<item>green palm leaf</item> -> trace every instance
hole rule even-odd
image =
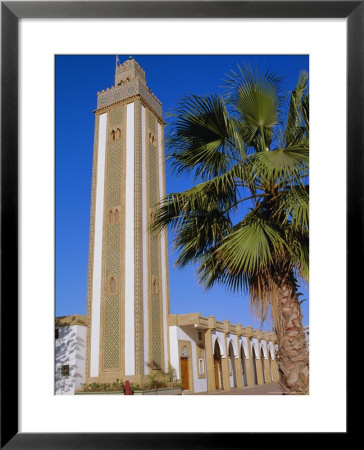
[[[285,131],[285,145],[288,146],[293,145],[303,140],[308,134],[308,101],[307,97],[308,79],[308,74],[303,70],[299,75],[298,81],[296,87],[291,95],[287,125]]]
[[[282,149],[278,149],[270,151],[254,154],[251,158],[253,162],[253,169],[259,177],[268,179],[269,180],[275,180],[283,178],[298,180],[307,174],[309,159],[309,148],[304,145],[299,146],[293,146]]]
[[[223,98],[218,96],[202,97],[191,95],[181,100],[175,112],[169,115],[174,118],[173,127],[167,138],[167,145],[170,150],[168,158],[172,160],[172,166],[177,174],[192,173],[197,177],[201,176],[204,180],[222,174],[231,166],[233,159],[239,156],[237,136],[234,123],[230,118]]]
[[[284,190],[279,193],[279,199],[277,202],[278,207],[274,216],[280,219],[283,225],[290,224],[293,229],[303,231],[308,229],[309,221],[309,190],[308,186],[291,186],[289,190]]]
[[[250,65],[238,66],[238,72],[231,71],[226,81],[228,92],[228,100],[238,115],[238,119],[241,124],[240,132],[248,144],[255,146],[257,151],[264,150],[270,146],[272,139],[272,128],[280,122],[280,113],[282,98],[280,93],[279,86],[281,79],[274,74],[267,72],[260,74],[252,69]]]

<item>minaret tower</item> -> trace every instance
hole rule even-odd
[[[168,270],[167,255],[167,237],[165,232],[159,233],[150,232],[153,208],[165,194],[164,148],[162,105],[146,85],[145,73],[138,63],[132,57],[121,64],[116,59],[115,85],[98,93],[95,121],[90,230],[88,282],[88,325],[86,382],[101,381],[113,381],[117,378],[141,383],[147,375],[159,371],[168,372],[168,331],[167,320],[169,312]]]

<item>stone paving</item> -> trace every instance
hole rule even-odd
[[[183,390],[182,395],[283,395],[283,391],[278,383],[269,383],[269,384],[250,386],[252,387],[237,388],[233,388],[229,391],[219,390],[213,393],[209,392],[195,393],[184,391]]]

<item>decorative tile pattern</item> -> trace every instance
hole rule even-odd
[[[151,233],[150,238],[150,260],[151,272],[150,283],[151,313],[151,355],[153,368],[162,369],[162,350],[161,343],[162,335],[161,330],[162,326],[161,319],[161,308],[160,289],[158,289],[156,293],[152,285],[154,279],[159,283],[160,264],[159,257],[159,235],[156,233]],[[151,212],[159,200],[158,185],[158,176],[157,153],[156,147],[150,143],[148,144],[149,156],[149,204]],[[152,114],[148,110],[148,128],[154,132],[156,127],[155,120]]]
[[[110,110],[109,115],[109,120],[110,126],[114,126],[119,125],[120,127],[122,120],[122,107],[120,107]]]
[[[120,140],[112,141],[110,142],[108,150],[108,180],[107,203],[107,207],[112,207],[117,206],[121,204],[121,188],[120,181],[122,165],[121,164],[121,138]]]
[[[114,369],[120,367],[120,354],[119,337],[120,333],[119,308],[119,295],[105,295],[105,317],[104,340],[104,369]],[[117,291],[119,291],[119,287],[117,282]]]
[[[162,107],[160,102],[148,88],[140,81],[136,79],[128,82],[120,86],[116,86],[102,91],[98,93],[97,100],[97,109],[109,106],[120,101],[128,99],[130,97],[137,95],[141,95],[146,102],[155,110],[158,115],[162,116]]]
[[[122,217],[120,216],[119,223],[111,224],[106,227],[104,296],[105,300],[104,309],[104,346],[103,359],[104,369],[115,369],[120,368],[121,351],[120,346],[120,288],[119,284],[121,241],[121,229]],[[107,176],[106,180],[107,186],[107,211],[121,204],[121,183],[122,157],[122,138],[114,141],[109,141],[107,159]],[[121,126],[122,118],[122,107],[109,111],[109,127]],[[111,276],[116,280],[116,288],[114,294],[110,294],[109,287],[109,281]],[[106,218],[106,223],[108,222],[108,218]]]

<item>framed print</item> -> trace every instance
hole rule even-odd
[[[348,436],[346,413],[346,318],[348,300],[358,291],[363,268],[362,257],[363,149],[364,10],[363,1],[196,1],[28,2],[1,1],[1,357],[1,448],[223,448],[252,447],[263,437],[266,443],[277,433],[281,442],[292,433],[302,433],[303,441],[312,433],[338,433],[344,438]],[[156,55],[246,55],[306,55],[310,68],[310,112],[312,132],[310,211],[313,226],[310,236],[311,271],[310,280],[310,340],[311,380],[309,396],[265,396],[252,398],[236,396],[130,397],[86,395],[70,396],[54,395],[54,323],[49,323],[54,317],[55,273],[55,150],[57,135],[55,112],[58,61],[70,55],[115,55],[146,55],[145,61]],[[99,111],[126,94],[122,82],[134,83],[144,99],[137,109],[150,108],[157,123],[164,121],[155,96],[143,83],[143,69],[136,65],[132,56],[120,62],[116,56],[116,70],[127,62],[132,79],[115,78],[115,86],[99,93]],[[176,343],[185,372],[185,387],[197,372],[200,385],[217,368],[204,365],[205,347],[187,362],[192,347],[187,338]],[[148,130],[150,148],[161,139],[161,130],[152,126],[152,119],[143,115],[140,123],[111,127],[112,123],[105,122],[105,139],[117,142],[124,135],[137,140],[139,131]],[[68,99],[79,99],[99,63],[81,58],[77,64],[77,76],[64,79]],[[120,213],[118,197],[108,215],[110,228],[123,220],[130,236],[137,232],[132,219]],[[191,57],[180,75],[174,72],[174,82],[191,77],[199,68]],[[117,268],[103,282],[111,297],[118,289]],[[232,343],[225,366],[220,368],[232,377],[235,372],[234,348]],[[163,291],[164,278],[161,270],[161,284],[156,273],[149,274],[153,295]],[[79,119],[72,103],[65,100],[64,111],[77,123]],[[135,275],[137,268],[127,266],[124,284]],[[113,370],[119,362],[111,350],[108,363]],[[101,143],[100,122],[95,131],[95,147]],[[69,366],[60,365],[63,378],[69,375]],[[126,175],[126,186],[134,186],[135,178]],[[93,187],[94,206],[97,210],[97,189]],[[190,325],[198,328],[195,317],[190,316]],[[130,211],[136,206],[125,195]],[[134,369],[134,359],[122,356]],[[288,402],[294,414],[285,414]],[[84,141],[81,129],[77,142]],[[234,335],[235,327],[224,330]],[[130,308],[124,313],[134,318]],[[90,372],[98,370],[95,364]]]

